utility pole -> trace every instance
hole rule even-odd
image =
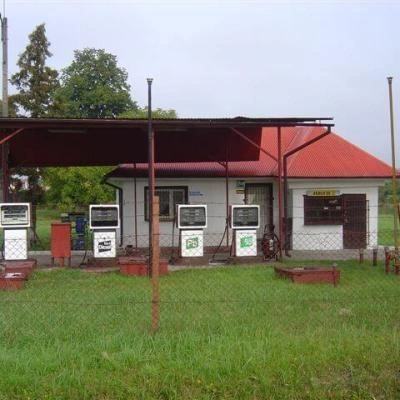
[[[397,190],[397,177],[395,157],[395,146],[394,123],[393,106],[392,83],[393,77],[387,77],[389,90],[390,119],[391,139],[392,164],[392,196],[393,204],[394,226],[394,231],[393,229],[395,251],[396,257],[398,254],[398,217]]]
[[[8,117],[8,28],[7,17],[2,17],[0,13],[1,27],[2,54],[2,117]]]
[[[8,118],[8,35],[7,18],[0,14],[1,30],[2,52],[2,118]],[[8,189],[9,187],[9,179],[8,160],[9,146],[7,142],[4,142],[1,147],[1,167],[2,201],[7,203],[9,195]]]

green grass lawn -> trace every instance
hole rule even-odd
[[[378,229],[378,241],[380,245],[393,246],[394,242],[393,233],[393,229],[394,223],[393,218],[393,214],[389,212],[379,212]]]
[[[343,276],[338,287],[327,285],[296,285],[276,277],[270,267],[228,267],[212,269],[178,271],[161,278],[161,329],[156,335],[150,334],[150,283],[147,278],[125,277],[115,273],[95,275],[79,270],[38,270],[29,281],[25,289],[17,292],[0,292],[0,399],[364,399],[400,399],[400,336],[399,277],[383,274],[383,267],[360,266],[353,262],[338,262]]]

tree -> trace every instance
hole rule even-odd
[[[10,81],[17,89],[19,92],[11,96],[9,100],[12,105],[10,109],[10,116],[16,116],[21,109],[26,115],[34,118],[41,117],[47,117],[55,113],[55,107],[54,95],[56,90],[59,86],[58,76],[58,72],[46,65],[47,59],[53,55],[49,50],[50,44],[46,36],[45,24],[40,24],[29,36],[29,42],[24,52],[19,55],[17,64],[19,71],[12,75]],[[43,196],[44,189],[41,185],[41,170],[38,168],[17,168],[12,171],[12,184],[15,194],[18,198],[35,203],[40,202]],[[22,176],[27,176],[28,190],[22,190],[22,185],[19,181]]]
[[[152,116],[153,118],[162,119],[172,119],[177,118],[177,114],[175,110],[171,109],[167,109],[165,110],[160,108],[156,108],[158,109],[152,110]],[[149,108],[146,107],[142,108],[138,108],[137,110],[133,110],[126,112],[121,115],[122,118],[142,118],[144,119],[148,117],[148,109]]]
[[[62,111],[65,117],[78,118],[116,118],[121,114],[128,111],[137,109],[136,103],[131,99],[130,92],[130,86],[127,81],[128,75],[125,69],[118,67],[116,56],[106,52],[102,49],[87,48],[83,50],[76,50],[74,53],[74,59],[71,65],[64,69],[61,78],[61,86],[57,93],[57,97],[62,104]]]
[[[64,211],[81,211],[86,210],[89,204],[112,202],[115,196],[115,190],[101,182],[105,174],[110,171],[110,167],[71,167],[69,168],[46,168],[44,172],[44,179],[49,188],[46,194],[46,203]]]
[[[29,42],[24,52],[20,55],[17,64],[20,70],[12,75],[10,81],[17,89],[18,93],[13,96],[13,100],[17,107],[21,109],[31,117],[45,117],[54,112],[54,93],[59,86],[58,73],[55,69],[50,68],[46,64],[47,59],[53,55],[49,50],[50,43],[46,37],[45,25],[41,23],[29,36]]]

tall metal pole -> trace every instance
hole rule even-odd
[[[282,140],[281,129],[280,125],[277,129],[278,154],[278,210],[279,222],[278,226],[279,238],[279,259],[283,258],[282,257],[282,247],[284,244],[285,237],[286,227],[283,227],[283,221],[284,223],[283,214],[283,196],[282,173]]]
[[[397,190],[396,162],[395,161],[395,145],[394,126],[393,103],[392,87],[392,83],[393,77],[387,77],[389,90],[390,117],[391,139],[392,163],[392,198],[393,202],[394,230],[393,230],[395,250],[397,256],[398,250],[398,227]]]
[[[151,263],[153,250],[152,246],[153,230],[153,207],[155,190],[154,189],[154,134],[152,126],[152,118],[151,89],[153,78],[147,78],[148,90],[148,180],[149,204],[148,202],[149,210],[148,214],[149,218],[149,275],[152,276],[152,267]]]
[[[7,18],[3,17],[2,18],[0,14],[1,26],[2,56],[2,118],[8,117],[8,35]],[[8,191],[9,183],[8,156],[9,147],[8,142],[4,142],[1,149],[2,161],[1,165],[2,179],[2,193],[3,201],[7,203],[9,195]]]

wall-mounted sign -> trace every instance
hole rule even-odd
[[[236,193],[239,194],[244,194],[245,192],[245,180],[236,180]]]
[[[308,190],[307,193],[308,196],[321,197],[325,197],[338,196],[340,195],[340,191],[335,189],[315,189],[311,190]]]

